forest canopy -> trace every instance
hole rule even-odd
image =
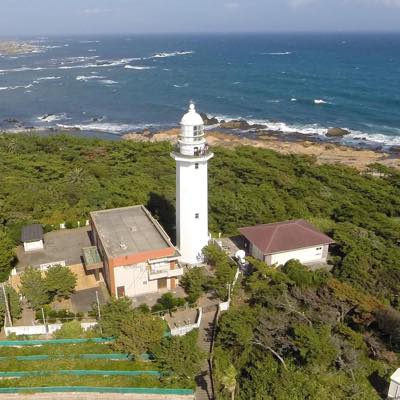
[[[210,161],[209,184],[210,230],[215,234],[236,235],[238,227],[301,218],[307,219],[335,240],[329,260],[333,267],[332,272],[312,272],[294,260],[277,269],[252,259],[252,273],[242,278],[234,292],[232,307],[220,320],[214,357],[217,398],[262,399],[374,399],[385,393],[388,376],[398,364],[397,352],[400,348],[400,171],[373,164],[369,172],[380,171],[379,177],[340,165],[318,165],[312,157],[279,154],[269,150],[243,146],[233,149],[214,147],[215,157]],[[7,275],[12,262],[11,246],[18,244],[21,227],[28,223],[41,223],[47,231],[59,228],[60,222],[71,228],[85,223],[91,210],[145,204],[174,239],[175,213],[175,164],[169,154],[173,146],[168,142],[144,143],[77,138],[65,135],[47,137],[0,134],[0,229],[3,248],[1,270]],[[229,261],[211,247],[205,252],[210,264],[219,266],[214,282],[222,299],[226,297],[226,287],[219,283],[229,281],[234,271]],[[178,349],[191,349],[195,338],[170,340],[165,348],[160,347],[157,354],[167,366]],[[101,322],[105,333],[114,334],[110,329],[131,331],[134,320],[115,328],[115,310],[130,308],[126,303],[109,305],[110,323]],[[201,275],[188,278],[184,287],[195,302],[206,283]],[[182,376],[188,371],[174,360],[173,365]],[[193,365],[199,361],[195,353],[192,358]]]

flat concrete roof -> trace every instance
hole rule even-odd
[[[172,247],[173,246],[169,238],[160,225],[143,205],[129,207],[91,212],[90,215],[96,229],[107,254],[111,258]]]
[[[65,261],[67,266],[79,264],[82,262],[82,248],[91,246],[90,231],[90,227],[82,227],[84,228],[70,229],[72,230],[67,229],[49,232],[44,235],[44,249],[32,251],[33,252],[25,252],[22,246],[19,246],[17,250],[17,256],[19,261],[16,267],[18,272],[19,272],[26,268],[27,266],[38,267],[43,264]]]

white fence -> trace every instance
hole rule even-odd
[[[202,312],[203,314],[202,308],[199,308],[198,312],[198,316],[196,321],[194,324],[181,326],[171,329],[171,335],[174,336],[183,336],[195,329],[199,329],[202,317]]]
[[[46,325],[19,326],[9,327],[5,327],[4,329],[6,336],[12,334],[16,334],[17,336],[24,335],[39,335],[52,334],[58,330],[63,326],[60,322],[56,324],[48,324],[47,326],[48,330],[46,330]],[[84,322],[80,324],[82,328],[85,331],[97,325],[97,322]]]

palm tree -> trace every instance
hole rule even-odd
[[[224,374],[221,378],[221,383],[224,387],[231,395],[231,399],[234,400],[235,398],[236,380],[237,372],[234,366],[230,365],[228,369],[225,372],[225,376]]]

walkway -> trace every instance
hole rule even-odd
[[[207,360],[204,361],[200,374],[196,378],[197,388],[195,394],[196,400],[214,400],[213,391],[211,379],[210,368],[208,359],[210,354],[212,342],[214,326],[217,315],[218,305],[211,305],[203,308],[203,316],[199,331],[198,345],[207,355]]]

